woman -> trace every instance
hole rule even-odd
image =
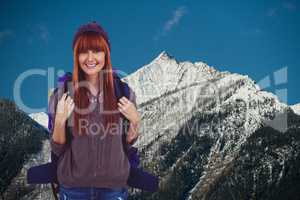
[[[73,42],[74,68],[73,70],[72,91],[74,91],[73,99],[69,93],[64,93],[57,103],[55,117],[54,127],[52,131],[51,146],[52,150],[59,158],[57,171],[57,175],[60,185],[59,194],[61,199],[75,200],[82,199],[99,199],[103,200],[114,199],[127,199],[128,194],[126,181],[129,175],[129,161],[123,150],[122,139],[122,114],[128,119],[130,123],[126,141],[131,144],[137,139],[140,116],[136,109],[135,96],[133,90],[130,100],[123,96],[118,103],[114,93],[112,69],[110,58],[110,45],[106,32],[95,22],[84,25],[80,27],[75,35]],[[72,131],[72,139],[69,141],[66,135],[66,124]]]

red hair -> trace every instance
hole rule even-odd
[[[74,47],[73,58],[74,59],[73,74],[74,99],[75,107],[78,109],[84,109],[89,107],[89,100],[87,96],[87,87],[78,87],[79,81],[85,81],[85,74],[79,65],[79,61],[78,58],[80,53],[89,50],[104,51],[105,55],[105,64],[102,70],[99,72],[99,78],[104,77],[100,82],[104,86],[100,86],[103,90],[103,107],[105,112],[109,114],[103,113],[102,116],[105,130],[109,130],[111,124],[117,124],[120,117],[117,107],[117,101],[114,88],[113,74],[111,61],[110,56],[110,50],[108,45],[104,38],[98,33],[94,32],[85,32],[77,39]],[[83,119],[88,116],[85,114],[76,112],[75,108],[74,117],[74,121],[73,132],[80,134],[78,135],[86,134],[85,129],[79,130],[79,119]],[[100,74],[104,70],[105,74]]]

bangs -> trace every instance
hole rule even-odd
[[[100,52],[98,51],[104,51],[105,53],[105,41],[100,34],[99,34],[95,32],[86,32],[78,38],[77,42],[78,42],[77,48],[77,52],[79,53],[86,52],[89,50]]]

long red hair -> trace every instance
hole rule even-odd
[[[78,87],[80,81],[85,81],[85,76],[84,72],[79,65],[79,54],[88,50],[104,51],[105,55],[105,64],[103,68],[99,74],[99,78],[103,78],[104,79],[98,82],[104,86],[100,86],[103,90],[103,107],[105,112],[102,115],[105,130],[108,130],[112,124],[117,124],[120,117],[120,114],[117,109],[117,101],[114,88],[113,74],[111,61],[110,56],[110,50],[108,45],[104,38],[100,34],[93,32],[86,32],[81,35],[77,40],[74,47],[73,55],[73,59],[74,64],[73,69],[73,77],[74,99],[75,107],[81,109],[88,108],[89,104],[89,100],[87,96],[87,87]],[[74,115],[74,121],[73,132],[80,134],[78,135],[86,134],[85,129],[79,130],[79,119],[83,119],[88,116],[85,114],[76,112],[75,108]],[[100,74],[104,70],[105,74]]]

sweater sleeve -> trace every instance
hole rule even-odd
[[[55,124],[55,120],[56,108],[59,97],[62,96],[62,95],[60,90],[55,90],[50,97],[49,102],[48,111],[49,115],[48,115],[50,119],[49,118],[49,123],[51,120],[51,126],[49,126],[50,144],[51,151],[59,157],[59,156],[63,154],[67,147],[67,144],[60,144],[54,141],[53,138],[52,139]]]
[[[59,157],[60,156],[64,153],[67,147],[67,145],[65,144],[60,144],[55,142],[51,136],[50,142],[51,150],[51,151]]]

